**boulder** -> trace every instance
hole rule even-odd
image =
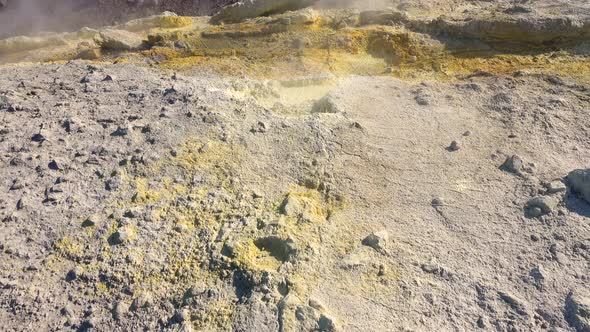
[[[318,1],[319,0],[244,0],[225,7],[212,17],[211,22],[215,24],[224,23],[231,23],[240,22],[250,18],[280,13],[291,10],[295,10],[307,7]]]

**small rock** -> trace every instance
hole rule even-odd
[[[529,272],[529,276],[532,277],[535,282],[538,286],[542,286],[544,283],[546,279],[546,277],[544,269],[540,266],[536,266]]]
[[[381,264],[379,266],[378,276],[382,276],[386,275],[387,271],[387,267],[385,265]]]
[[[112,75],[108,74],[104,77],[103,81],[114,81],[115,79],[116,78]]]
[[[20,285],[18,281],[13,279],[7,278],[0,278],[0,288],[7,289],[12,289],[16,288]]]
[[[480,316],[477,321],[477,326],[482,329],[486,327],[486,325],[485,318],[482,316]]]
[[[113,191],[118,189],[121,185],[123,182],[123,180],[118,176],[114,176],[106,181],[105,184],[105,189],[109,191]]]
[[[189,309],[184,308],[176,311],[173,318],[173,321],[177,323],[188,322],[190,322],[191,318],[191,314]]]
[[[531,199],[527,202],[527,206],[532,215],[533,209],[537,208],[541,210],[542,214],[547,214],[552,212],[556,208],[558,204],[558,200],[552,197],[548,196],[538,196]],[[534,210],[537,212],[539,211]]]
[[[179,40],[174,42],[174,46],[175,48],[184,49],[188,49],[190,48],[189,43],[188,45],[185,41]]]
[[[571,187],[572,191],[580,194],[583,199],[590,203],[590,169],[580,169],[572,171],[568,174],[567,179],[568,183]]]
[[[96,214],[92,214],[82,222],[82,227],[92,227],[98,224],[100,221],[101,220],[100,215]]]
[[[134,299],[131,306],[131,310],[135,311],[142,308],[146,308],[152,306],[153,304],[153,299],[151,294],[147,292],[142,292],[139,296]]]
[[[415,95],[415,100],[418,105],[425,106],[429,105],[429,101],[427,97],[423,95],[417,95],[416,97]]]
[[[445,204],[445,202],[443,198],[439,197],[436,197],[431,201],[431,205],[434,207],[444,206]]]
[[[462,144],[460,141],[456,140],[453,140],[448,148],[449,151],[457,151],[461,148]]]
[[[118,126],[116,130],[112,133],[111,132],[111,136],[118,137],[126,136],[127,135],[131,132],[131,128],[128,126]]]
[[[126,302],[122,301],[119,301],[115,306],[113,312],[113,318],[117,320],[119,320],[123,319],[125,315],[129,312],[129,306]]]
[[[295,197],[291,196],[288,196],[284,201],[281,210],[282,214],[289,216],[295,216],[300,214],[303,213],[303,206],[299,200]]]
[[[69,133],[83,132],[83,128],[84,126],[79,119],[75,118],[69,118],[62,121],[61,126]]]
[[[434,274],[442,274],[444,271],[444,269],[437,263],[433,260],[432,260],[427,263],[422,264],[421,267],[424,272]]]
[[[82,322],[80,327],[79,330],[82,331],[87,331],[92,329],[96,327],[97,325],[95,319],[96,318],[88,318]]]
[[[34,134],[31,138],[32,141],[40,143],[46,140],[46,137],[40,133],[36,133],[38,134]]]
[[[69,271],[66,276],[66,280],[69,281],[73,281],[79,278],[83,275],[84,271],[82,267],[78,266],[76,266],[76,267]]]
[[[501,167],[503,169],[509,172],[516,174],[521,174],[524,168],[524,164],[522,159],[517,155],[512,155],[506,159],[504,163]]]
[[[113,235],[113,243],[116,244],[121,244],[132,241],[135,237],[136,235],[134,230],[129,226],[123,226],[115,233]]]
[[[55,159],[54,159],[48,164],[48,168],[52,170],[61,171],[59,170],[64,170],[64,164],[61,160]]]
[[[324,314],[321,314],[319,319],[317,323],[320,331],[331,332],[337,331],[338,330],[337,325],[334,319]]]
[[[24,188],[24,183],[19,179],[15,179],[12,184],[9,190],[19,190]]]
[[[590,331],[590,291],[586,290],[577,290],[569,293],[566,299],[565,314],[566,319],[569,324],[576,329],[577,332],[586,332]]]
[[[539,217],[543,215],[543,211],[538,207],[531,207],[533,208],[529,208],[528,214],[529,212],[530,217],[535,218]]]
[[[61,314],[65,317],[70,318],[74,318],[75,316],[74,310],[69,305],[65,305],[60,311]]]
[[[546,186],[547,190],[547,193],[550,194],[561,192],[563,192],[567,189],[565,184],[561,181],[560,180],[556,180],[551,182]]]
[[[498,291],[498,294],[500,298],[501,299],[507,304],[517,313],[524,316],[528,315],[529,313],[524,301],[520,299],[510,292]]]
[[[175,224],[174,229],[173,227],[174,231],[175,231],[179,233],[184,233],[188,231],[189,229],[188,225],[184,223],[180,223],[176,225]]]
[[[264,133],[267,131],[268,127],[269,126],[265,123],[261,121],[258,122],[252,127],[250,131],[253,133]]]
[[[309,303],[308,301],[309,306],[319,311],[323,311],[325,310],[323,304],[318,300],[314,298],[310,298]]]
[[[363,245],[368,246],[378,251],[382,251],[386,248],[389,241],[389,234],[386,230],[382,230],[380,231],[374,232],[366,237],[362,242]]]

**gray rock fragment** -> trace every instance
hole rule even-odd
[[[570,172],[567,177],[567,180],[572,190],[573,191],[580,194],[581,197],[589,203],[590,203],[590,169],[580,169]]]
[[[145,308],[149,307],[153,305],[153,298],[151,294],[147,292],[142,292],[134,299],[131,306],[131,310],[135,311],[142,308]]]
[[[121,244],[132,241],[135,237],[135,231],[129,226],[125,226],[120,228],[117,232],[113,234],[112,239],[112,243],[115,244]]]
[[[513,294],[509,292],[502,291],[498,291],[498,294],[501,300],[505,302],[508,306],[517,313],[524,316],[528,316],[529,312],[527,307],[524,301]]]
[[[556,193],[563,192],[567,189],[565,185],[562,181],[558,180],[556,180],[547,184],[546,189],[547,187],[547,192],[548,194],[552,194]]]
[[[382,251],[385,250],[389,241],[389,234],[386,230],[382,230],[380,231],[374,232],[367,236],[362,242],[363,245],[368,246],[378,251]]]
[[[565,310],[565,317],[568,323],[578,332],[590,332],[590,292],[587,290],[577,290],[570,292],[566,299]]]
[[[113,317],[114,319],[119,320],[123,319],[125,315],[129,312],[129,304],[124,301],[118,301],[113,310]]]
[[[301,203],[296,197],[288,196],[284,201],[281,210],[282,214],[289,216],[296,216],[299,214],[303,213],[304,209],[303,205]]]
[[[331,332],[338,331],[338,327],[337,324],[333,318],[328,316],[325,314],[321,314],[318,323],[319,330],[322,331]]]
[[[524,164],[522,159],[517,155],[513,155],[509,157],[508,157],[502,165],[501,168],[506,171],[516,174],[521,174],[524,168]]]
[[[457,151],[460,149],[461,149],[462,143],[461,145],[461,141],[455,140],[454,141],[453,140],[448,148],[448,150],[452,152]]]
[[[538,196],[531,199],[527,202],[527,207],[531,212],[537,208],[543,213],[541,214],[546,214],[550,213],[555,210],[559,202],[556,198],[548,196]]]

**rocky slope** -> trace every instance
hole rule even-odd
[[[112,26],[37,37],[14,37],[0,41],[0,157],[0,202],[0,321],[5,330],[183,331],[589,331],[590,222],[590,135],[590,92],[586,3],[507,2],[421,1],[394,2],[395,9],[383,9],[383,2],[345,3],[319,2],[316,7],[218,25],[209,17],[156,15]]]

